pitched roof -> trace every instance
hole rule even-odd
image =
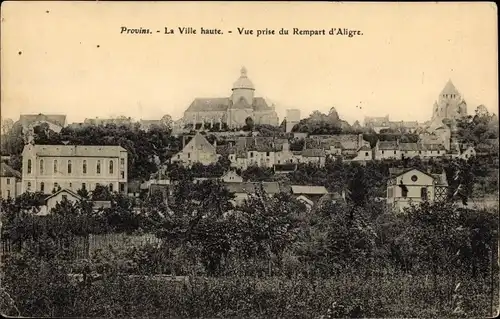
[[[75,192],[69,189],[65,188],[60,190],[59,190],[45,198],[45,201],[49,200],[51,198],[56,196],[61,193],[67,193],[80,200],[82,197]]]
[[[398,150],[398,146],[396,141],[380,141],[378,145],[378,149],[383,150]]]
[[[98,146],[94,145],[34,145],[34,151],[37,156],[72,157],[118,157],[120,152],[126,152],[127,150],[121,146],[99,145]]]
[[[18,171],[13,169],[13,168],[6,164],[2,162],[1,164],[0,162],[0,176],[3,177],[12,177],[21,178],[21,173]]]
[[[197,132],[195,136],[189,141],[184,148],[185,149],[190,149],[191,146],[198,150],[202,150],[205,152],[211,152],[216,153],[216,147],[208,142],[208,140],[202,135],[198,132]]]
[[[255,193],[258,188],[261,184],[266,194],[275,194],[280,193],[281,189],[279,183],[275,182],[262,182],[264,183],[245,182],[237,183],[239,182],[234,182],[232,183],[224,183],[227,188],[230,192],[237,193],[244,193],[251,194]]]
[[[23,126],[26,126],[35,122],[40,121],[46,121],[58,125],[62,127],[65,125],[66,121],[66,115],[62,115],[50,114],[47,115],[39,113],[41,114],[28,114],[20,115],[20,119],[19,120]]]
[[[232,101],[228,96],[223,98],[195,98],[191,104],[185,112],[212,112],[214,111],[223,112],[227,111],[228,108],[232,106]],[[271,110],[264,98],[260,97],[254,97],[251,107],[256,111]],[[241,103],[246,103],[245,99],[244,102]]]
[[[442,91],[441,90],[441,95],[446,94],[454,94],[458,95],[460,94],[450,79],[446,84]]]
[[[320,195],[326,194],[328,193],[327,189],[323,186],[308,186],[292,185],[291,188],[293,194],[299,194],[318,195],[322,194]]]
[[[302,156],[307,157],[325,157],[326,155],[325,151],[322,149],[306,149],[301,152],[301,153]]]
[[[400,143],[399,145],[399,149],[403,151],[418,151],[423,150],[423,148],[421,144],[415,143]]]
[[[438,151],[436,150],[442,151],[446,150],[444,146],[445,145],[439,144],[422,144],[423,148],[428,151]]]

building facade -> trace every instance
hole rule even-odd
[[[68,189],[72,191],[83,189],[90,191],[94,190],[97,185],[107,186],[113,192],[120,192],[127,193],[127,182],[128,178],[127,171],[128,160],[127,151],[119,146],[64,145],[40,145],[26,144],[22,154],[23,158],[22,183],[21,192],[42,192],[50,195],[54,190],[63,189]]]
[[[296,109],[287,109],[286,114],[286,128],[285,128],[287,133],[290,133],[295,125],[297,125],[300,121],[300,110]]]
[[[190,166],[195,163],[200,163],[204,165],[215,164],[218,160],[218,155],[216,151],[216,146],[211,144],[204,136],[197,132],[193,138],[186,144],[180,152],[174,155],[171,159],[171,163],[179,163],[185,166]]]
[[[255,97],[255,88],[253,84],[247,76],[247,71],[243,66],[240,76],[234,84],[232,88],[232,93],[230,97],[214,98],[196,98],[184,113],[183,122],[195,126],[200,123],[204,124],[207,123],[226,123],[229,128],[236,128],[243,127],[246,123],[246,119],[250,117],[254,124],[265,124],[279,126],[278,117],[276,112],[274,106],[269,106],[264,98],[260,97]]]
[[[448,185],[445,173],[437,174],[432,174],[415,169],[402,169],[404,170],[393,169],[391,172],[391,176],[387,183],[387,203],[388,207],[396,211],[401,211],[413,204],[418,204],[427,201],[432,202],[446,200],[447,196],[447,189]]]
[[[21,180],[22,176],[20,172],[14,169],[8,165],[4,163],[0,163],[0,198],[4,199],[9,198],[13,198],[17,197],[20,193]]]

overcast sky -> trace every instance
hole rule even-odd
[[[479,103],[498,113],[497,8],[493,3],[387,3],[383,4],[325,3],[151,3],[3,2],[2,7],[1,44],[1,117],[17,120],[21,113],[67,114],[69,123],[82,121],[88,117],[106,117],[124,115],[139,119],[158,119],[166,113],[178,119],[195,97],[226,97],[230,95],[232,84],[239,76],[240,68],[244,65],[256,89],[256,96],[262,96],[274,103],[281,119],[287,108],[299,108],[303,118],[316,109],[326,113],[334,106],[341,117],[351,123],[367,116],[382,116],[389,114],[392,120],[429,120],[432,106],[442,88],[450,78],[467,101],[470,114]],[[344,36],[272,36],[238,35],[237,27],[252,29],[313,29],[348,28],[361,30],[364,35],[350,38]],[[197,28],[221,28],[225,34],[216,36],[190,35],[165,35],[155,31],[184,26]],[[150,35],[120,35],[121,27],[149,28],[154,32]]]

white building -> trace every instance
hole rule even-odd
[[[410,169],[391,169],[391,176],[387,183],[387,205],[396,211],[401,211],[412,204],[417,204],[428,200],[429,202],[446,200],[447,196],[447,189],[448,185],[445,173],[439,174],[432,174],[412,168]]]
[[[98,185],[107,186],[113,192],[117,191],[127,193],[127,169],[128,161],[126,149],[119,146],[63,145],[35,145],[29,144],[24,147],[23,154],[22,184],[21,192],[32,191],[38,191],[47,194],[51,194],[53,190],[63,189],[65,188],[74,191],[84,188],[91,191]]]

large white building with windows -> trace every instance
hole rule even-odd
[[[75,191],[84,188],[89,191],[95,190],[96,185],[106,186],[113,192],[127,192],[127,150],[119,146],[62,145],[39,145],[27,144],[24,148],[22,155],[23,159],[22,168],[22,181],[21,192],[29,191],[49,194],[60,188]]]

